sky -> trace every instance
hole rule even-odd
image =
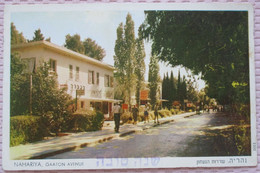
[[[103,10],[101,11],[79,11],[39,12],[22,12],[12,13],[11,18],[11,22],[13,22],[19,32],[22,32],[26,39],[32,39],[34,35],[34,31],[40,28],[42,33],[45,38],[51,38],[51,42],[60,46],[63,46],[65,43],[65,36],[68,34],[72,35],[76,34],[80,35],[82,41],[87,38],[90,38],[96,41],[97,44],[106,50],[106,55],[102,61],[113,66],[114,62],[113,58],[114,54],[114,49],[116,37],[116,30],[121,22],[125,24],[127,14],[130,13],[134,22],[135,26],[135,32],[136,38],[138,34],[138,30],[139,26],[144,22],[145,16],[143,11],[107,11]],[[173,68],[162,62],[159,62],[160,68],[160,74],[161,78],[168,72],[173,71],[175,77],[177,77],[179,69],[181,74],[186,76],[191,73],[183,67],[177,67]],[[149,61],[151,53],[151,42],[145,42],[145,46],[146,56],[145,61],[146,67],[145,80],[148,80],[148,69]],[[198,89],[202,89],[205,85],[204,81],[198,79]]]

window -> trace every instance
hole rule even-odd
[[[105,75],[104,82],[105,87],[109,87],[109,75]]]
[[[104,80],[105,78],[104,84],[105,82],[105,87],[113,87],[113,77],[108,75],[105,75],[105,76]]]
[[[84,108],[84,101],[81,101],[81,108]]]
[[[110,87],[113,87],[113,81],[114,81],[112,76],[110,76]]]
[[[72,79],[73,79],[73,66],[71,65],[69,65],[69,78]]]
[[[76,67],[76,75],[75,80],[78,81],[79,81],[79,67]]]
[[[88,74],[88,83],[90,84],[94,84],[94,71],[89,71]]]
[[[56,60],[50,59],[50,71],[52,72],[56,72]]]
[[[99,73],[97,71],[96,76],[96,84],[99,85]]]

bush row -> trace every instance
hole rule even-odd
[[[122,114],[120,118],[121,119],[123,123],[132,123],[133,121],[133,116],[131,112],[126,112]],[[163,109],[158,111],[159,117],[160,118],[165,117],[172,116],[172,112],[167,109]],[[143,111],[139,111],[138,118],[137,118],[139,122],[144,121],[144,113]],[[155,118],[154,111],[149,111],[148,119],[150,120],[154,120]]]
[[[158,111],[159,117],[160,118],[168,117],[170,116],[184,113],[185,112],[179,109],[173,109],[167,110],[169,109],[165,108],[163,109],[162,109]],[[123,123],[132,123],[133,121],[133,116],[131,112],[126,112],[122,114],[120,118],[121,119]],[[140,108],[140,110],[138,116],[138,120],[139,122],[144,121],[144,109]],[[148,119],[150,120],[154,120],[155,119],[154,112],[155,111],[149,111]],[[191,109],[190,111],[192,111]]]
[[[10,146],[16,146],[16,145],[28,143],[37,141],[41,140],[46,136],[50,135],[48,124],[44,118],[40,116],[29,116],[24,115],[20,116],[15,116],[11,117],[10,122]],[[91,111],[92,112],[75,113],[67,116],[62,124],[62,129],[59,129],[63,132],[75,132],[92,131],[99,130],[102,128],[104,121],[104,117],[103,113],[99,112]]]
[[[38,116],[28,116],[22,115],[24,116],[17,116],[11,117],[10,122],[11,120],[10,127],[10,146],[13,146],[26,143],[28,142],[32,142],[40,140],[42,140],[45,135],[47,134],[45,129],[46,129],[45,125],[44,125],[42,117]]]
[[[76,113],[75,113],[68,117],[67,123],[66,126],[67,127],[66,131],[76,132],[93,131],[100,130],[103,126],[104,120],[104,116],[102,112],[88,111],[90,112]]]

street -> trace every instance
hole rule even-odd
[[[204,156],[227,156],[231,154],[230,147],[235,149],[236,146],[226,140],[230,138],[229,133],[234,125],[227,121],[227,115],[219,113],[205,113],[198,115],[196,115],[178,120],[178,121],[165,124],[137,133],[111,140],[111,141],[84,148],[74,151],[68,152],[51,157],[45,159],[60,159],[93,158],[112,158],[151,157],[182,157],[197,156],[195,157]],[[227,146],[226,143],[230,143]]]

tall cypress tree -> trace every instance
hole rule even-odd
[[[181,87],[181,101],[180,99],[182,106],[183,110],[184,108],[184,103],[185,105],[184,100],[185,99],[187,98],[187,86],[185,77],[184,75],[182,80]]]
[[[126,98],[125,88],[126,78],[126,73],[125,68],[126,64],[125,51],[124,52],[125,48],[124,32],[123,23],[120,23],[117,29],[117,39],[115,43],[115,47],[114,50],[115,54],[114,59],[114,65],[116,69],[116,71],[114,75],[116,79],[117,82],[115,96],[116,99],[121,99],[125,100]]]
[[[173,71],[171,71],[170,82],[169,80],[170,84],[170,88],[171,92],[169,94],[171,99],[169,100],[171,100],[171,104],[174,103],[172,102],[176,100],[176,89],[175,80],[173,75]]]
[[[144,79],[145,67],[145,61],[144,63],[145,55],[144,44],[141,33],[141,27],[140,25],[138,32],[138,38],[136,40],[136,44],[135,61],[135,74],[137,79],[136,84],[136,92],[135,94],[136,98],[136,102],[139,106],[140,104],[140,93],[143,83]]]
[[[155,103],[156,105],[157,99],[157,94],[159,78],[159,67],[157,58],[155,56],[151,56],[149,66],[149,79],[148,77],[149,84],[149,88],[150,90],[149,95],[151,102],[152,106],[154,107]]]
[[[115,63],[114,64],[116,68],[117,72],[116,72],[115,76],[118,80],[119,84],[118,88],[121,88],[122,97],[125,101],[127,103],[131,106],[131,98],[133,87],[135,80],[134,68],[135,62],[135,48],[136,46],[134,28],[134,23],[130,14],[128,13],[125,26],[121,23],[117,29],[117,38],[115,46],[115,54],[114,59]]]
[[[126,66],[126,82],[127,98],[128,96],[127,102],[130,106],[131,104],[131,98],[132,88],[134,80],[134,63],[135,45],[135,39],[134,26],[134,22],[132,19],[131,15],[128,13],[126,18],[125,31],[125,40]]]
[[[166,77],[164,73],[162,84],[162,99],[166,99]]]
[[[167,90],[168,88],[167,83],[168,85],[167,81],[168,83],[166,75],[164,73],[162,84],[162,99],[168,100],[168,96],[167,98],[168,95]],[[167,106],[168,108],[168,102],[163,102],[163,107]]]
[[[180,70],[178,72],[178,76],[177,89],[177,100],[180,101],[181,101],[181,83]]]

